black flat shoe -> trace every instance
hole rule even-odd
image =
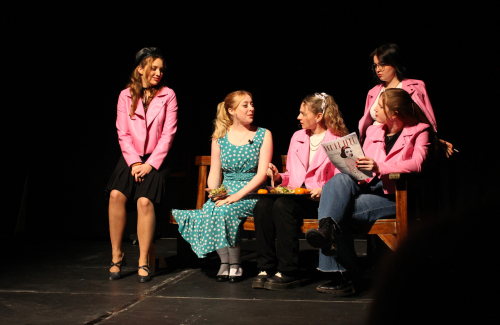
[[[149,275],[143,276],[138,274],[137,279],[138,282],[142,283],[149,282],[151,279],[149,267],[150,266],[144,265],[137,268],[139,269],[137,270],[141,269],[145,270],[148,274]]]
[[[265,284],[268,278],[274,276],[275,272],[265,271],[260,271],[260,273],[253,279],[252,286],[253,289],[264,289]]]
[[[243,270],[241,269],[241,274],[237,276],[229,276],[229,282],[231,283],[235,283],[241,281],[243,278]],[[229,274],[231,271],[231,266],[234,265],[238,265],[240,269],[241,267],[239,264],[230,264]]]
[[[334,295],[339,297],[343,297],[357,295],[361,290],[361,285],[357,273],[353,272],[345,272],[343,273],[339,272],[335,272],[334,277],[330,282],[320,285],[316,288],[318,292]]]
[[[216,278],[218,282],[225,282],[229,280],[229,268],[228,270],[228,274],[224,275],[217,275]],[[225,264],[227,265],[230,263],[221,263],[221,265]]]
[[[285,275],[279,272],[278,272],[272,277],[268,278],[264,284],[264,289],[276,291],[277,290],[283,290],[295,288],[300,286],[301,281],[299,277]]]
[[[111,262],[110,268],[114,266],[120,267],[118,272],[109,272],[109,280],[117,280],[121,278],[121,267],[126,265],[126,260],[124,252],[123,255],[122,260],[116,263]]]

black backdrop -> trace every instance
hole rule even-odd
[[[120,154],[115,128],[116,104],[119,93],[125,86],[133,66],[135,52],[145,46],[158,46],[165,53],[167,85],[176,91],[179,107],[178,131],[172,152],[173,165],[186,149],[196,155],[210,155],[210,137],[217,104],[231,91],[242,89],[253,92],[256,111],[255,124],[270,129],[274,135],[274,160],[287,151],[290,137],[297,128],[296,118],[302,97],[313,92],[327,92],[336,99],[350,131],[357,131],[357,124],[363,112],[367,91],[375,85],[371,75],[369,53],[379,45],[389,42],[397,43],[404,52],[409,70],[408,77],[425,81],[438,123],[440,137],[453,143],[461,151],[450,160],[448,168],[455,180],[447,189],[455,208],[479,200],[484,189],[495,190],[490,180],[494,169],[486,175],[477,165],[479,152],[486,164],[488,155],[479,148],[488,148],[492,138],[499,78],[498,23],[487,6],[459,6],[455,3],[427,6],[411,3],[340,6],[308,3],[295,8],[288,5],[224,4],[185,2],[162,5],[151,4],[129,7],[106,8],[77,5],[10,8],[11,22],[5,26],[4,94],[3,137],[6,151],[4,177],[6,192],[3,196],[7,208],[3,218],[2,235],[13,235],[27,178],[26,232],[37,234],[73,234],[77,236],[107,236],[107,214],[103,190]]]

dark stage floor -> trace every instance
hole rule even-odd
[[[112,252],[108,241],[64,241],[64,246],[59,248],[53,240],[25,240],[18,245],[16,254],[0,271],[0,324],[228,324],[362,324],[367,317],[372,296],[370,288],[356,297],[338,298],[316,292],[315,287],[324,280],[314,268],[318,253],[301,239],[301,264],[304,280],[300,288],[284,291],[255,290],[251,288],[252,277],[256,275],[255,240],[245,240],[242,245],[245,280],[239,283],[217,283],[214,277],[219,265],[216,254],[206,259],[198,269],[176,269],[176,239],[162,239],[157,241],[157,256],[164,258],[166,262],[150,283],[141,284],[136,281],[138,247],[127,241],[124,245],[129,263],[123,270],[126,275],[123,279],[116,281],[107,281],[107,267]],[[358,254],[363,255],[366,251],[366,241],[357,241]],[[369,267],[364,276],[369,280],[371,276]]]

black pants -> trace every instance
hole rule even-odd
[[[298,270],[299,244],[299,240],[300,228],[304,219],[312,219],[317,218],[319,202],[312,201],[304,197],[286,196],[280,196],[278,197],[266,197],[259,200],[254,209],[254,219],[258,254],[257,261],[259,270],[268,270],[277,268],[279,272],[294,272]]]

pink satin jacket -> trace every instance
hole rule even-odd
[[[125,160],[129,166],[137,162],[141,162],[140,156],[151,154],[146,163],[157,169],[161,166],[172,144],[175,133],[177,129],[177,105],[176,96],[173,90],[165,86],[160,92],[151,102],[146,114],[141,100],[139,100],[137,108],[133,116],[129,116],[130,109],[132,100],[129,87],[122,91],[118,99],[116,124],[120,147]]]
[[[380,171],[378,175],[382,181],[385,194],[393,194],[395,191],[395,183],[388,178],[388,173],[405,173],[420,172],[423,164],[428,154],[430,144],[429,139],[429,124],[421,123],[411,127],[405,127],[393,147],[389,155],[386,155],[385,148],[385,132],[383,124],[369,126],[363,148],[366,157],[371,158],[376,161],[379,167]]]
[[[419,80],[411,79],[403,79],[402,84],[402,88],[408,92],[413,100],[423,111],[431,123],[435,131],[437,131],[437,126],[432,106],[429,100],[424,82]],[[368,93],[366,102],[364,115],[359,122],[360,141],[364,141],[366,131],[369,126],[373,124],[373,120],[370,114],[370,110],[374,103],[383,86],[381,83],[370,90]]]
[[[287,171],[280,174],[282,178],[282,185],[285,186],[289,185],[295,187],[300,187],[304,182],[307,189],[312,189],[322,187],[331,177],[340,172],[330,161],[324,149],[320,146],[316,152],[308,169],[309,151],[309,141],[308,130],[303,129],[294,133],[291,139],[287,157]],[[340,137],[334,135],[328,130],[322,143],[332,141]]]

